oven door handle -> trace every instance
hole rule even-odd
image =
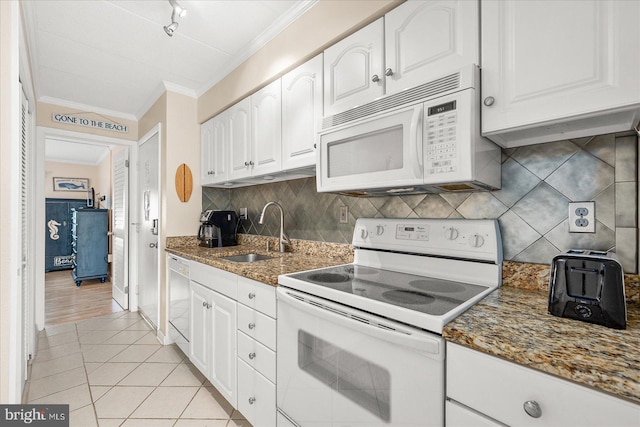
[[[382,327],[363,321],[372,318],[368,314],[353,310],[348,307],[340,305],[308,295],[278,287],[278,297],[282,302],[290,305],[308,314],[315,313],[323,318],[332,322],[385,341],[431,355],[436,359],[444,360],[444,353],[441,338],[426,332],[423,333],[419,331],[411,332],[396,329],[393,324],[385,319],[376,320]]]

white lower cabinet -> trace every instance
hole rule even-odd
[[[571,382],[455,344],[447,343],[447,388],[446,427],[507,425],[512,426],[578,426],[582,427],[595,426],[638,426],[640,419],[640,406]]]

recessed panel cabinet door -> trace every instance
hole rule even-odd
[[[386,94],[392,94],[444,76],[470,64],[479,64],[479,6],[477,1],[467,0],[445,0],[441,1],[407,1],[385,15],[385,60]]]
[[[227,110],[228,117],[229,135],[228,147],[230,151],[229,156],[229,173],[228,177],[230,180],[250,176],[251,172],[250,164],[251,158],[251,98],[247,97]]]
[[[201,185],[211,184],[213,182],[214,162],[213,129],[213,119],[211,119],[201,125]]]
[[[381,18],[335,44],[324,51],[324,115],[331,115],[369,102],[385,94],[384,79],[384,29],[383,18]]]
[[[209,333],[213,338],[211,345],[211,365],[209,378],[211,382],[224,397],[235,407],[237,406],[237,392],[236,369],[237,364],[236,345],[236,302],[220,294],[213,291],[211,312],[212,320],[212,327]]]
[[[228,127],[227,113],[226,111],[211,119],[201,125],[201,184],[204,185],[223,182],[227,180],[227,170],[229,161],[226,155],[227,151],[228,137],[227,129]]]
[[[482,91],[483,95],[482,126],[483,134],[590,113],[607,111],[638,102],[640,98],[640,51],[638,43],[640,39],[640,1],[522,1],[486,0],[481,2],[482,30]]]
[[[282,169],[287,170],[315,165],[316,159],[315,149],[317,132],[319,128],[319,121],[322,116],[322,70],[323,64],[322,55],[319,55],[288,73],[282,77]]]
[[[211,295],[213,292],[192,281],[190,283],[191,317],[191,323],[190,328],[192,333],[190,343],[190,353],[189,357],[191,361],[203,374],[208,375],[210,362],[209,357],[210,336],[211,332],[209,327],[210,323],[210,309],[207,307],[211,305]]]
[[[281,129],[281,81],[278,79],[251,96],[252,147],[250,159],[250,167],[252,175],[259,175],[281,171],[281,148],[282,144]]]

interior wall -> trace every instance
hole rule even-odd
[[[390,10],[405,1],[403,0],[342,0],[340,1],[319,1],[305,13],[227,76],[198,98],[198,122],[202,123],[246,96],[254,92],[319,53],[332,44],[383,15]]]
[[[97,167],[97,185],[94,186],[96,195],[96,208],[105,208],[110,209],[111,192],[112,184],[112,162],[113,152],[111,149],[109,153]],[[104,201],[99,200],[102,196],[106,197]]]
[[[102,184],[103,177],[100,166],[65,163],[45,161],[45,176],[44,185],[46,198],[59,198],[82,199],[87,199],[87,191],[54,191],[53,182],[53,177],[76,178],[89,178],[89,187],[93,187],[96,193],[105,187],[110,185],[110,174],[106,186]],[[109,162],[109,155],[105,161]]]

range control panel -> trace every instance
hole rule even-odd
[[[466,258],[502,262],[502,247],[499,226],[497,220],[447,219],[396,219],[374,218],[361,218],[357,220],[352,243],[354,247],[384,250],[459,258]]]

